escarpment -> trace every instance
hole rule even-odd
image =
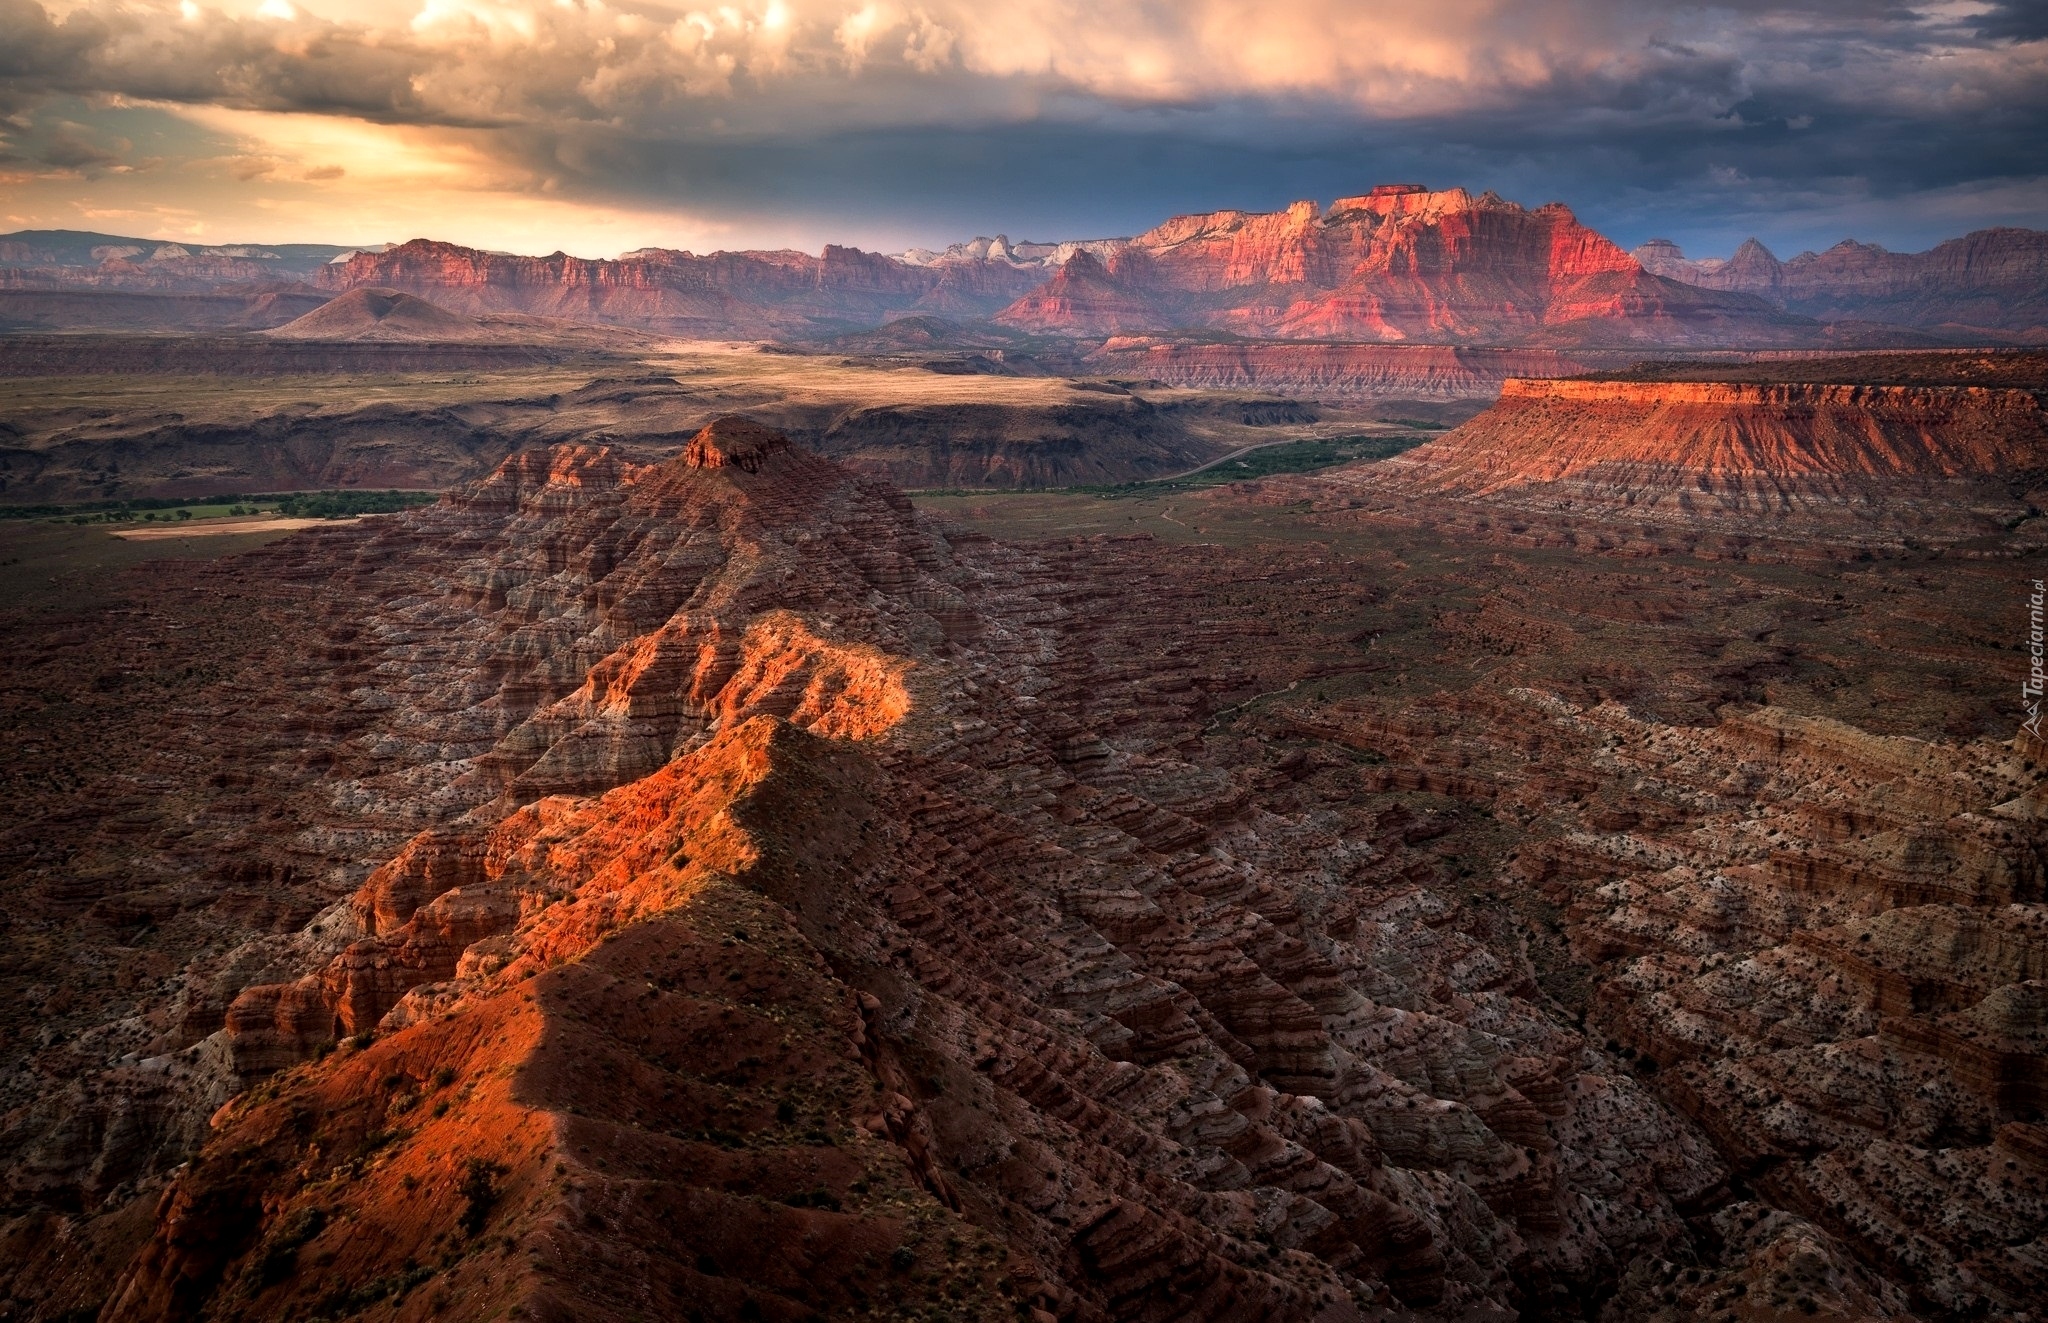
[[[1433,443],[1377,464],[1330,476],[1329,487],[1373,508],[1415,501],[1446,503],[1468,522],[1480,508],[1493,513],[1490,529],[1542,537],[1575,523],[1616,531],[1641,527],[1652,542],[1681,530],[1729,538],[1824,540],[1865,546],[2032,537],[2038,490],[2048,469],[2048,416],[2033,390],[1975,386],[1880,386],[1745,382],[1514,379],[1491,409]]]

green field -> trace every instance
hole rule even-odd
[[[1355,461],[1384,459],[1413,448],[1433,438],[1426,434],[1377,434],[1305,439],[1261,446],[1192,473],[1173,478],[1101,487],[1080,487],[1072,489],[1110,497],[1147,496],[1197,489],[1266,477],[1311,472]]]
[[[180,501],[168,498],[138,498],[133,500],[11,506],[0,506],[0,519],[39,520],[76,525],[175,522],[226,517],[276,514],[301,518],[347,518],[363,514],[388,513],[435,502],[438,492],[387,490],[326,491],[252,494],[224,494]]]
[[[1312,472],[1351,462],[1385,459],[1433,440],[1437,429],[1412,433],[1383,433],[1304,438],[1260,445],[1186,473],[1171,477],[1126,483],[1045,488],[986,489],[932,488],[914,490],[915,497],[953,498],[1051,494],[1080,495],[1106,499],[1146,498],[1200,490],[1259,478]]]

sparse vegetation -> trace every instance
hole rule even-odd
[[[1402,433],[1307,439],[1264,446],[1191,474],[1164,480],[1072,489],[1111,497],[1157,495],[1285,474],[1310,472],[1354,461],[1383,459],[1410,449],[1431,439],[1425,435]]]
[[[303,518],[345,518],[363,514],[394,512],[432,503],[440,498],[437,492],[392,489],[212,495],[196,498],[135,498],[62,504],[0,505],[0,521],[41,519],[78,525],[137,523],[277,514]]]
[[[316,1206],[301,1209],[294,1213],[262,1247],[252,1269],[256,1289],[261,1290],[284,1280],[292,1274],[301,1247],[319,1235],[328,1221],[328,1210]]]
[[[306,518],[347,518],[363,514],[395,512],[436,502],[438,494],[432,492],[385,490],[381,491],[333,491],[292,495],[281,498],[276,507],[281,516]]]
[[[1266,477],[1312,472],[1353,461],[1386,459],[1434,439],[1432,433],[1443,430],[1442,425],[1403,421],[1402,426],[1419,429],[1413,432],[1362,434],[1329,438],[1308,438],[1260,446],[1193,472],[1174,477],[1123,483],[1012,491],[956,489],[924,489],[920,497],[974,496],[1018,496],[1064,494],[1088,495],[1109,499],[1162,496]]]
[[[499,1180],[508,1170],[504,1165],[488,1159],[472,1157],[466,1161],[458,1193],[466,1203],[459,1223],[466,1235],[474,1237],[481,1232],[502,1196]]]

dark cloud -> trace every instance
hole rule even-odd
[[[78,125],[62,124],[52,133],[36,156],[42,163],[61,169],[84,171],[121,164],[124,152],[133,145],[123,140],[112,146],[102,146],[91,141],[85,128]]]
[[[1973,25],[1977,35],[1994,40],[2033,41],[2048,39],[2048,5],[2038,0],[1995,0],[1989,10],[1975,20]]]
[[[778,27],[761,4],[722,7],[701,19],[512,1],[471,12],[454,0],[419,22],[238,19],[99,4],[55,22],[32,0],[0,0],[0,112],[63,95],[350,118],[450,134],[504,189],[737,222],[775,215],[823,237],[928,243],[996,229],[1041,238],[1137,231],[1176,211],[1330,198],[1391,177],[1486,188],[1529,202],[1561,199],[1626,243],[1660,233],[1718,245],[1751,231],[1784,248],[1839,236],[1843,225],[1897,247],[1929,242],[1982,219],[2048,223],[2048,4],[2005,0],[1966,18],[1856,0],[1726,0],[1713,7],[1598,0],[1388,0],[1368,14],[1350,0],[1297,0],[1250,9],[1231,0],[1194,0],[1164,8],[1143,0],[1044,0],[1023,8],[928,0],[930,12],[840,0],[790,0],[792,20]],[[221,154],[245,184],[336,177],[334,164],[255,140]],[[74,170],[106,167],[101,139],[46,136],[39,159]]]

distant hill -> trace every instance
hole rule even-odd
[[[279,338],[355,341],[441,341],[498,338],[480,321],[455,315],[416,296],[393,290],[365,288],[350,291],[266,334]]]
[[[259,264],[274,276],[305,276],[353,249],[325,244],[246,244],[204,245],[73,230],[26,230],[0,235],[0,266],[69,268],[97,267],[110,261],[137,265],[193,258],[222,259]]]

